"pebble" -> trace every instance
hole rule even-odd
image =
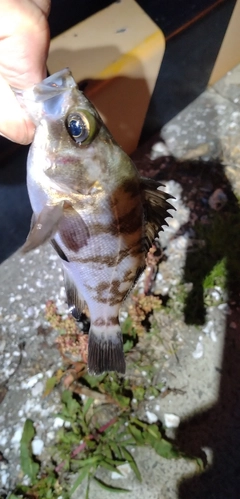
[[[203,355],[203,344],[199,341],[196,346],[196,348],[192,354],[192,356],[196,359],[198,359],[202,357]]]
[[[216,333],[213,329],[210,333],[210,337],[213,342],[217,342],[217,338]]]
[[[44,383],[40,381],[32,388],[31,392],[34,397],[36,397],[42,394],[42,393],[44,389]]]
[[[158,421],[158,416],[154,413],[147,410],[146,413],[147,418],[149,423],[152,424],[150,423],[154,423]]]
[[[55,436],[55,432],[51,431],[50,430],[47,434],[47,439],[49,440],[53,440]]]
[[[23,381],[21,384],[21,388],[23,389],[27,389],[31,388],[35,385],[37,384],[38,380],[43,378],[43,373],[39,373],[31,377],[26,381]]]
[[[7,442],[7,435],[0,437],[0,444],[3,448],[6,444]]]
[[[32,442],[32,451],[35,456],[41,455],[44,445],[43,439],[42,441],[38,436],[35,436]]]
[[[14,446],[18,445],[21,439],[23,430],[23,426],[22,425],[17,427],[13,436],[11,439],[11,444],[15,445]]]
[[[212,320],[211,320],[209,321],[208,321],[204,328],[201,330],[206,334],[210,334],[214,327],[214,324]]]
[[[0,477],[1,475],[1,483],[2,487],[5,487],[7,484],[9,477],[9,473],[4,470],[1,470]]]
[[[114,479],[121,479],[126,478],[130,475],[132,471],[130,466],[128,463],[124,463],[124,464],[118,466],[117,469],[120,472],[115,471],[111,473],[111,478]]]
[[[169,413],[165,413],[164,416],[164,423],[167,428],[177,428],[179,426],[180,422],[180,417],[174,414]]]
[[[53,428],[57,429],[62,427],[64,424],[64,420],[61,418],[60,417],[56,417],[53,423]]]

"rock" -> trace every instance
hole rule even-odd
[[[226,195],[223,190],[219,188],[220,189],[216,189],[212,195],[210,197],[208,203],[209,201],[209,206],[216,211],[220,211],[226,204],[228,200],[227,196]]]
[[[193,351],[192,356],[196,359],[198,359],[202,357],[203,355],[203,344],[199,341],[196,346],[196,348],[194,352]]]
[[[41,455],[44,445],[43,439],[42,441],[37,435],[33,440],[32,443],[32,450],[33,454],[37,456]]]
[[[154,413],[147,410],[146,413],[147,418],[149,423],[152,424],[150,423],[154,423],[158,421],[158,416]]]
[[[180,417],[174,414],[169,413],[165,413],[164,416],[164,423],[167,428],[177,428],[179,426],[180,422]]]

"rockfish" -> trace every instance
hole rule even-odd
[[[125,364],[122,335],[119,323],[119,309],[124,299],[136,282],[145,266],[145,257],[154,240],[165,221],[165,217],[170,216],[167,211],[171,206],[167,201],[170,196],[158,189],[160,184],[151,179],[141,178],[131,160],[115,141],[92,104],[79,89],[69,70],[64,69],[29,89],[15,92],[21,103],[27,111],[36,126],[35,136],[29,152],[27,168],[27,185],[33,212],[32,224],[23,251],[27,252],[50,240],[62,262],[68,306],[74,317],[79,321],[83,308],[87,305],[90,315],[88,366],[89,372],[99,374],[105,371],[115,371],[125,374]]]

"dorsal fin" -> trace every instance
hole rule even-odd
[[[145,215],[145,247],[146,255],[154,240],[157,236],[160,230],[162,230],[163,225],[168,225],[165,219],[168,217],[172,217],[172,215],[168,213],[169,208],[175,210],[175,209],[168,201],[168,199],[174,199],[173,197],[159,189],[158,188],[163,185],[159,182],[152,179],[145,178],[141,177],[140,181],[140,185],[142,192],[142,196]]]

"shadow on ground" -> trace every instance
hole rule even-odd
[[[220,283],[226,287],[228,299],[229,312],[227,316],[223,357],[215,368],[221,375],[218,402],[206,411],[198,413],[181,423],[177,433],[177,443],[180,449],[188,455],[203,457],[203,447],[209,447],[213,453],[213,463],[201,473],[184,479],[179,484],[179,499],[236,499],[240,497],[240,333],[240,213],[238,201],[225,174],[224,167],[220,162],[189,161],[177,162],[174,158],[166,157],[149,162],[144,173],[162,181],[174,180],[182,186],[183,203],[190,208],[190,220],[178,231],[177,235],[187,233],[189,238],[188,248],[184,272],[184,281],[192,284],[192,289],[186,296],[184,308],[185,320],[187,324],[204,324],[206,311],[204,305],[204,295],[206,287]],[[208,202],[214,192],[216,201],[220,200],[216,194],[220,193],[221,209],[211,209]]]

